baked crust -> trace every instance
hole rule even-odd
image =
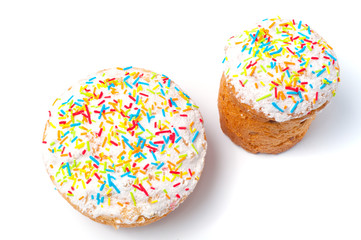
[[[299,142],[305,135],[311,123],[314,119],[317,111],[321,110],[327,103],[303,117],[289,120],[284,122],[277,122],[273,119],[267,118],[264,114],[253,109],[252,106],[242,103],[236,97],[236,93],[234,87],[228,83],[224,73],[221,79],[218,100],[218,105],[220,120],[220,124],[223,132],[236,144],[240,146],[249,152],[254,153],[268,153],[275,154],[283,152],[289,149]]]

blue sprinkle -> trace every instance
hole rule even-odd
[[[138,78],[131,84],[134,85],[139,81],[140,77],[136,77]]]
[[[248,54],[251,54],[253,48],[252,46],[249,50]]]
[[[69,126],[71,127],[80,126],[82,124],[80,123],[74,123]]]
[[[71,176],[72,175],[70,169],[69,162],[67,162],[66,165],[68,172],[69,176]]]
[[[131,66],[128,67],[122,69],[125,70],[123,71],[131,69],[133,67]]]
[[[138,84],[149,86],[149,83],[143,82],[139,82]]]
[[[241,52],[245,51],[247,47],[247,45],[246,45],[242,48]]]
[[[115,87],[114,83],[112,83],[108,86],[108,90],[110,90],[111,87]]]
[[[150,151],[155,161],[157,161],[156,155],[155,155],[153,151]]]
[[[139,152],[139,153],[143,159],[147,159],[147,157],[141,152]]]
[[[128,141],[124,141],[128,147],[132,150],[134,150],[134,148],[130,145]]]
[[[104,188],[106,184],[106,180],[104,183],[105,184],[102,184],[99,190],[102,191],[103,191]]]
[[[197,131],[194,136],[192,140],[192,144],[194,142],[197,137],[199,133],[199,131]]]
[[[164,162],[163,162],[158,165],[157,170],[159,170],[164,164]]]
[[[332,55],[326,51],[325,52],[326,54],[335,61],[337,61],[337,59]]]
[[[130,88],[133,89],[133,88],[129,83],[125,81],[124,83]],[[140,82],[139,83],[140,85]]]
[[[282,112],[285,112],[275,103],[277,102],[272,102],[272,105],[277,109]]]
[[[78,136],[77,136],[71,140],[71,144],[72,143],[77,140]]]
[[[302,53],[306,50],[306,46],[304,46],[300,51],[299,49],[298,53]]]
[[[300,29],[302,25],[302,21],[300,21],[298,27],[298,29]]]
[[[87,81],[92,81],[97,78],[95,77],[91,78]]]
[[[97,165],[99,165],[99,161],[92,156],[89,156],[90,159]]]
[[[178,143],[182,138],[180,135],[175,141],[175,143]]]
[[[167,137],[163,136],[163,139],[166,144],[168,144],[170,137],[169,136]]]
[[[239,68],[240,67],[242,63],[241,63],[236,67]]]
[[[257,38],[259,33],[259,31],[258,29],[254,37],[253,37],[251,33],[250,35],[252,39],[251,45],[253,45]]]
[[[121,177],[126,177],[124,176],[130,175],[131,172],[127,172],[123,174],[122,173]]]
[[[166,96],[163,90],[164,89],[160,89],[161,92],[163,96]]]
[[[325,83],[319,87],[321,88],[319,89],[322,89],[327,86],[326,85]]]
[[[319,72],[318,72],[316,76],[319,77],[322,73],[326,71],[326,68],[324,68]]]
[[[287,76],[290,78],[291,77],[290,74],[288,70],[286,70]]]
[[[305,35],[300,32],[297,33],[307,38],[308,40],[309,38],[309,37]]]
[[[114,188],[118,194],[119,193],[121,192],[119,190],[116,186],[112,181],[112,179],[115,180],[115,177],[114,177],[109,174],[107,174],[108,184],[109,186]]]
[[[176,136],[179,136],[179,134],[176,129],[177,128],[173,128],[174,132],[175,132]]]
[[[61,109],[60,112],[64,115],[66,115],[65,111]]]
[[[297,107],[299,103],[299,101],[297,101],[291,110],[290,113],[293,113]]]
[[[283,48],[282,47],[278,50],[270,53],[270,55],[278,54],[278,53],[282,52]]]
[[[223,64],[225,62],[226,58],[225,56],[222,62]]]
[[[66,133],[65,132],[63,136],[60,137],[62,138],[66,136],[66,135],[70,133],[68,130]]]
[[[273,49],[275,47],[273,46],[269,46],[271,47],[267,46],[263,52],[264,53],[269,51]]]
[[[152,141],[149,141],[150,144],[156,147],[158,147],[158,145],[153,143]]]
[[[145,130],[142,125],[138,122],[137,125],[138,123],[139,129],[140,127],[142,131],[146,131]]]

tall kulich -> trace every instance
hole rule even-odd
[[[317,113],[325,107],[335,95],[337,86],[340,80],[339,75],[339,65],[334,52],[327,42],[308,25],[300,21],[276,19],[266,19],[252,28],[230,38],[225,48],[224,69],[221,79],[218,100],[218,105],[221,127],[224,133],[236,144],[241,146],[246,150],[253,153],[279,153],[287,150],[299,142],[305,135],[311,123],[315,118]]]

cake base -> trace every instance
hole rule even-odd
[[[283,152],[289,149],[299,142],[305,135],[312,121],[314,120],[316,112],[324,107],[324,106],[316,110],[312,111],[304,117],[293,119],[283,122],[277,122],[256,111],[250,106],[239,101],[236,97],[236,93],[234,88],[231,84],[227,83],[225,75],[223,73],[220,85],[218,100],[218,105],[220,120],[220,124],[223,131],[233,142],[251,153],[270,153],[275,154]]]

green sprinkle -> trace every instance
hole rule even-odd
[[[135,207],[136,205],[136,201],[132,192],[130,192],[134,205]]]
[[[193,144],[191,144],[191,145],[195,151],[198,156],[198,152]]]
[[[269,97],[273,95],[271,94],[272,93],[268,94],[257,99],[256,100],[257,102],[264,99]]]

